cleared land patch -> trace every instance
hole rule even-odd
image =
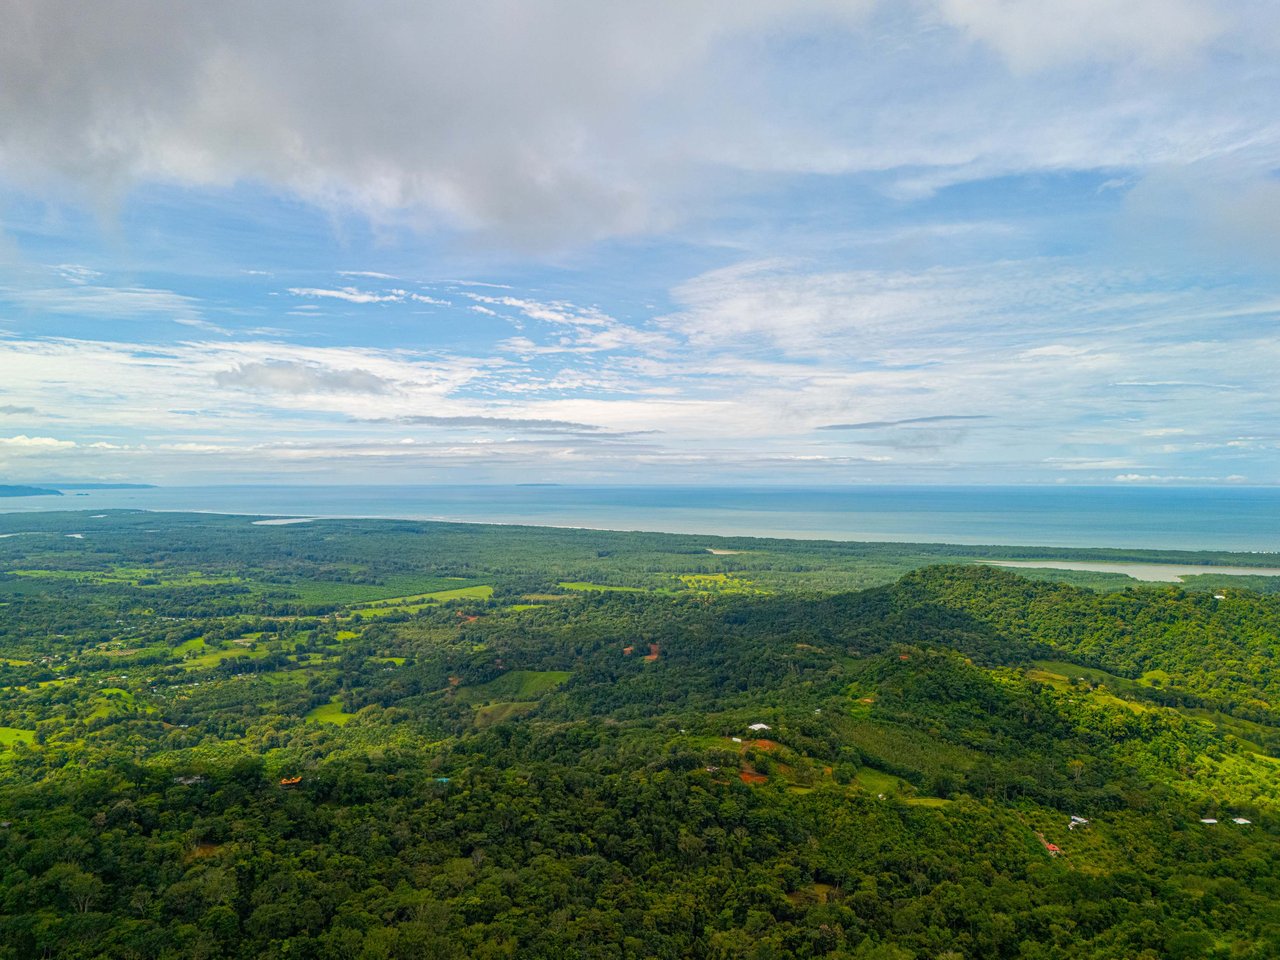
[[[753,582],[730,574],[719,573],[715,574],[679,574],[676,579],[687,589],[706,593],[729,594],[760,594],[765,592],[756,587]]]
[[[313,709],[306,714],[306,719],[339,725],[346,725],[356,714],[343,712],[340,695],[334,695],[329,702]]]
[[[428,607],[455,600],[489,600],[493,594],[493,587],[489,585],[474,585],[426,593],[392,598],[351,611],[353,615],[358,614],[363,618],[367,618],[417,612]]]
[[[476,709],[474,720],[477,727],[487,727],[528,713],[538,706],[537,701],[510,701],[489,704]]]
[[[18,742],[23,742],[29,744],[34,743],[35,731],[12,727],[6,727],[0,726],[0,744],[7,746],[11,746]]]
[[[561,582],[557,585],[564,589],[582,592],[626,592],[641,593],[648,592],[644,588],[621,586],[605,585],[587,582]]]
[[[237,647],[233,647],[228,649],[214,650],[205,654],[183,660],[184,669],[193,670],[212,668],[228,660],[238,659],[249,660],[267,657],[270,651],[264,648],[253,650]]]
[[[571,675],[570,671],[535,671],[513,670],[485,684],[459,687],[458,698],[472,703],[501,700],[527,700],[552,690],[567,682]]]

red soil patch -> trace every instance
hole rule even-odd
[[[742,782],[749,785],[759,785],[767,782],[768,778],[762,774],[749,767],[740,771],[739,776]]]
[[[650,643],[649,646],[650,653],[643,658],[648,662],[654,662],[659,658],[660,652],[659,644],[654,643]]]
[[[752,745],[767,752],[772,751],[778,748],[779,744],[774,741],[766,739],[760,739],[752,742]]]
[[[475,615],[465,615],[462,611],[458,611],[457,615],[465,622],[473,622],[479,619],[479,617]]]
[[[634,646],[625,646],[622,651],[625,656],[631,656],[634,651]]]
[[[448,680],[450,687],[457,687],[461,682],[461,678],[458,676],[452,676],[452,675],[448,677]]]

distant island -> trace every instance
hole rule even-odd
[[[0,485],[0,498],[11,498],[33,496],[63,496],[59,490],[25,485]]]
[[[63,496],[63,491],[78,490],[154,489],[155,484],[137,483],[90,482],[56,483],[37,485],[0,484],[0,498],[11,498],[35,496]]]
[[[71,482],[69,483],[51,483],[47,485],[62,490],[96,490],[119,489],[154,489],[156,484],[140,483],[106,482]]]

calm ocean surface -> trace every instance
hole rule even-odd
[[[1280,551],[1280,488],[942,487],[850,487],[834,488],[527,485],[515,486],[224,486],[72,491],[61,497],[17,498],[0,501],[0,512],[125,508],[312,517],[375,517],[583,527],[718,535],[1054,546]]]

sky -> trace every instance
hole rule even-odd
[[[166,0],[8,0],[0,47],[0,482],[303,483],[1280,484],[1280,6],[1269,0],[690,0],[637,4],[503,0],[175,4]]]

